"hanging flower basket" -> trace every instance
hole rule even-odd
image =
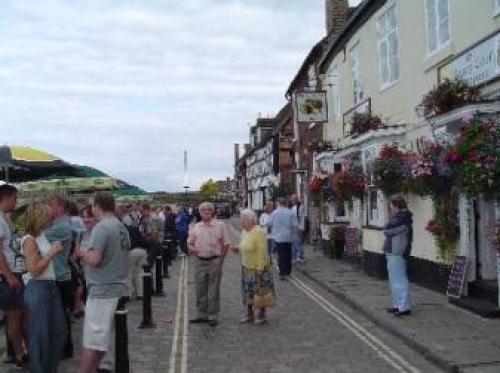
[[[389,145],[384,145],[379,154],[379,157],[373,162],[373,184],[387,196],[402,192],[405,190],[406,181],[405,164],[405,154],[399,150],[397,146]]]
[[[458,136],[455,146],[449,151],[448,156],[449,161],[455,166],[459,187],[468,197],[482,196],[487,200],[496,199],[500,199],[500,123],[496,121],[492,120],[485,122],[478,120],[473,120],[463,128]]]
[[[417,112],[421,116],[426,117],[430,117],[442,114],[450,111],[456,108],[480,101],[481,97],[480,91],[477,87],[471,86],[462,81],[445,79],[442,83],[423,96],[421,103],[417,107]]]
[[[366,188],[366,177],[363,171],[358,154],[348,157],[343,160],[343,170],[339,172],[334,173],[331,177],[332,193],[335,199],[352,204],[353,199],[359,199],[363,198]]]
[[[438,198],[442,195],[448,195],[453,187],[454,183],[452,168],[449,159],[449,148],[446,147],[436,142],[421,140],[422,147],[418,153],[410,153],[406,154],[407,191],[422,196],[428,196]]]

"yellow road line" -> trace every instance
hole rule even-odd
[[[412,365],[400,355],[367,330],[358,324],[355,320],[351,318],[298,278],[294,274],[290,278],[291,283],[313,300],[322,308],[356,336],[375,351],[379,356],[381,358],[387,362],[399,372],[409,372],[416,373],[420,371]]]

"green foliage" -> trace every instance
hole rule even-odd
[[[200,187],[200,194],[206,198],[211,198],[215,197],[218,193],[219,191],[214,181],[210,177],[210,179],[203,183]]]

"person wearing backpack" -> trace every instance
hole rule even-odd
[[[116,215],[124,224],[128,231],[131,244],[131,249],[129,253],[128,282],[128,289],[130,298],[136,297],[136,299],[141,299],[143,295],[142,277],[143,273],[143,266],[147,264],[147,251],[145,247],[145,243],[139,228],[134,226],[130,222],[131,220],[124,205],[119,205],[116,210]]]

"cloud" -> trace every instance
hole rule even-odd
[[[233,174],[232,143],[246,141],[249,122],[253,122],[259,113],[275,114],[284,103],[284,92],[310,48],[324,35],[323,1],[239,0],[74,0],[5,0],[0,17],[0,127],[2,143],[32,145],[58,155],[71,162],[87,164],[150,190],[182,190],[182,155],[185,148],[189,153],[189,176],[193,189],[209,177],[224,178]]]

